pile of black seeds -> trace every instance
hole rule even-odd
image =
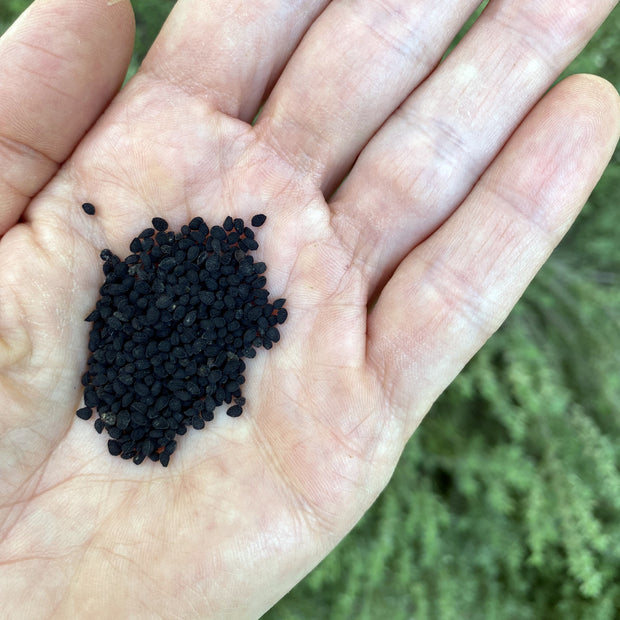
[[[255,261],[250,253],[258,248],[252,228],[247,227],[242,219],[227,217],[221,226],[208,227],[201,217],[196,217],[178,233],[169,231],[165,219],[157,218],[130,245],[131,254],[122,260],[106,248],[101,253],[105,278],[95,310],[85,319],[91,323],[88,368],[82,378],[85,406],[77,411],[77,416],[88,421],[96,408],[99,418],[94,422],[97,432],[108,431],[108,452],[139,464],[147,457],[166,466],[177,445],[176,436],[185,434],[188,426],[201,430],[213,418],[215,408],[226,402],[228,416],[239,417],[245,403],[241,387],[244,382],[245,358],[255,357],[257,347],[271,348],[281,338],[277,326],[287,319],[284,298],[269,303],[265,277],[266,263]],[[264,214],[252,217],[252,226],[257,227],[265,222]]]

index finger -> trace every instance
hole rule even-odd
[[[49,0],[34,2],[0,39],[0,235],[4,234],[19,218],[32,197],[46,184],[100,114],[122,83],[130,60],[133,45],[134,25],[131,4],[126,0],[112,4],[109,0]]]

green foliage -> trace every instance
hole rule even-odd
[[[426,619],[517,620],[556,618],[611,620],[620,616],[620,453],[620,286],[620,246],[616,233],[617,208],[620,203],[620,151],[616,155],[585,208],[584,213],[503,326],[447,390],[408,445],[389,486],[349,536],[310,575],[264,617],[269,620]],[[620,8],[616,8],[587,48],[565,73],[594,72],[620,85]],[[137,24],[136,49],[131,71],[138,67],[174,0],[134,0]],[[5,0],[0,7],[0,26],[2,30],[30,3],[26,0]]]
[[[0,4],[0,33],[4,32],[17,17],[30,5],[32,0],[3,0],[2,4]]]
[[[136,37],[135,41],[134,52],[128,74],[128,78],[132,76],[137,70],[140,64],[146,55],[152,43],[159,32],[162,25],[175,4],[177,0],[132,0],[132,5],[134,10],[136,21]]]

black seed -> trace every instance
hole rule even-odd
[[[171,455],[175,450],[177,446],[177,442],[174,440],[170,440],[166,445],[164,449],[164,453]]]
[[[149,228],[144,229],[138,236],[138,238],[142,239],[146,239],[151,237],[155,234],[155,230],[154,229],[149,227]]]
[[[165,231],[168,227],[168,223],[165,219],[158,217],[154,217],[152,221],[153,228],[157,231],[161,232]]]
[[[269,327],[266,332],[266,336],[272,341],[274,342],[278,342],[280,338],[280,335],[278,330],[274,327]]]
[[[227,238],[226,231],[220,226],[213,226],[210,231],[211,236],[215,239],[221,241]]]
[[[197,230],[201,227],[199,226],[204,223],[203,219],[200,217],[196,217],[191,220],[189,224],[189,228],[192,230]]]
[[[162,259],[159,263],[159,269],[165,272],[171,271],[177,266],[177,262],[174,257],[170,256]]]
[[[121,430],[125,430],[129,426],[131,419],[130,413],[126,411],[122,411],[117,415],[116,424],[117,428]]]
[[[243,220],[227,217],[221,226],[208,227],[201,218],[195,218],[179,232],[167,231],[168,224],[161,218],[152,218],[153,228],[147,228],[131,242],[131,254],[123,261],[108,250],[101,253],[105,280],[100,288],[101,298],[87,319],[90,323],[88,371],[82,375],[85,405],[83,415],[96,408],[100,414],[94,425],[98,433],[107,430],[114,452],[139,464],[147,457],[166,466],[176,446],[175,436],[184,434],[189,426],[200,430],[206,421],[212,420],[216,406],[226,403],[228,416],[239,417],[245,402],[241,390],[244,380],[245,364],[242,357],[255,357],[257,347],[271,348],[280,336],[275,326],[288,318],[283,299],[269,303],[264,262],[255,262],[249,251],[258,247],[252,229],[244,226]]]
[[[235,405],[230,407],[229,407],[226,412],[228,416],[233,417],[239,417],[242,413],[242,407],[239,405]]]
[[[191,420],[192,425],[195,430],[199,430],[203,429],[205,425],[205,421],[198,415],[196,415],[192,417],[192,422]]]
[[[108,449],[111,455],[117,456],[121,454],[121,447],[117,440],[108,440]]]
[[[88,407],[84,407],[77,410],[76,415],[80,418],[84,420],[87,420],[91,418],[92,414],[92,409]]]
[[[263,214],[257,214],[252,217],[251,221],[251,225],[254,227],[259,227],[263,225],[266,220],[266,216]]]
[[[86,407],[97,407],[99,400],[94,389],[87,387],[84,394],[84,400]]]
[[[86,214],[90,215],[94,215],[95,213],[95,208],[93,204],[89,203],[84,203],[83,205],[82,203],[82,208]]]
[[[153,428],[160,430],[161,429],[168,429],[169,427],[169,423],[167,419],[161,416],[156,418],[155,419],[152,424]]]
[[[155,300],[155,307],[158,309],[162,309],[167,308],[171,305],[173,300],[173,296],[169,294],[164,294],[160,296]]]

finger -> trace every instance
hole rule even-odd
[[[403,415],[413,410],[423,413],[505,318],[530,281],[569,227],[605,169],[620,135],[620,101],[614,88],[601,79],[588,76],[575,76],[558,85],[530,114],[458,210],[428,239],[407,256],[383,290],[369,319],[369,360],[385,383],[394,405]],[[408,419],[408,432],[412,431],[420,419]]]
[[[30,200],[48,181],[102,111],[122,82],[131,57],[134,27],[131,5],[127,0],[113,4],[104,0],[48,0],[34,3],[0,39],[0,236],[15,223]]]
[[[257,123],[257,129],[273,147],[297,167],[318,177],[326,194],[348,168],[367,140],[406,96],[434,67],[468,16],[479,3],[474,0],[462,0],[456,3],[443,0],[430,3],[419,0],[346,1],[340,0],[332,3],[316,22],[289,63],[265,106]]]
[[[616,2],[607,0],[593,4],[585,0],[573,1],[553,0],[549,2],[500,0],[491,4],[469,33],[447,59],[409,99],[373,139],[361,155],[332,203],[335,223],[344,229],[364,231],[355,239],[352,251],[367,268],[370,290],[375,292],[414,245],[432,233],[460,203],[526,114],[568,63],[584,46]]]
[[[216,0],[206,3],[202,0],[179,0],[141,67],[141,75],[164,81],[192,95],[198,95],[208,101],[215,109],[248,121],[253,119],[263,99],[265,93],[276,78],[305,31],[329,0],[265,0],[250,2],[243,0]]]

